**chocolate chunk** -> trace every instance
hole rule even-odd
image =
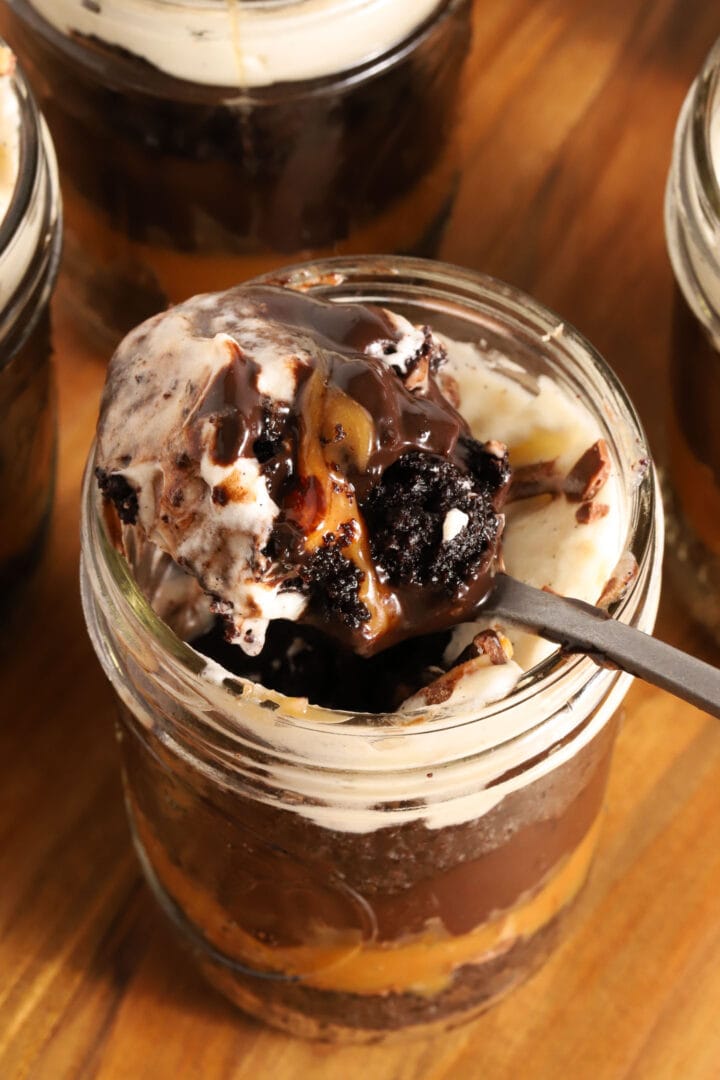
[[[555,495],[563,490],[563,481],[557,470],[556,460],[550,460],[533,463],[515,468],[513,470],[508,498],[508,502],[532,498],[542,495]]]
[[[589,524],[606,516],[609,512],[610,508],[608,504],[600,503],[593,501],[588,501],[581,504],[576,511],[575,517],[578,524]]]
[[[584,502],[593,500],[605,484],[610,474],[611,462],[608,447],[604,440],[600,439],[595,442],[580,458],[572,468],[565,481],[564,490],[568,500],[575,502]]]
[[[618,563],[603,589],[597,606],[606,608],[622,599],[630,585],[638,575],[639,569],[635,557],[629,552],[625,552]]]
[[[351,629],[355,630],[370,619],[370,611],[359,598],[359,587],[366,576],[342,552],[342,548],[348,543],[344,536],[339,542],[331,535],[325,538],[322,546],[314,551],[301,571],[300,575],[311,598],[311,603],[323,619],[330,621],[337,619]]]

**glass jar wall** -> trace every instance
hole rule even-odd
[[[16,168],[7,167],[8,189],[6,210],[0,222],[0,516],[0,608],[10,604],[27,580],[42,551],[50,513],[55,473],[56,411],[54,376],[51,359],[49,302],[57,274],[61,237],[61,213],[55,158],[50,137],[20,70],[0,78],[2,124],[9,130],[0,132],[4,146],[16,146]],[[0,54],[10,63],[10,54],[0,40]]]
[[[475,1015],[529,974],[548,953],[588,873],[597,839],[615,729],[614,716],[631,680],[623,674],[555,653],[528,673],[506,699],[491,705],[366,715],[319,708],[231,675],[177,638],[151,607],[153,559],[131,570],[107,532],[90,456],[83,502],[82,589],[90,637],[121,702],[119,732],[126,796],[136,847],[152,890],[209,979],[248,1012],[297,1034],[363,1042],[430,1025],[443,1029]],[[633,410],[608,367],[579,336],[532,300],[500,283],[438,263],[368,258],[327,262],[282,272],[283,283],[331,300],[377,303],[461,342],[482,342],[521,380],[544,374],[580,400],[600,426],[620,480],[622,541],[637,562],[638,574],[612,614],[650,631],[658,604],[663,517],[643,435]]]
[[[682,599],[720,641],[720,430],[717,419],[720,408],[720,40],[714,47],[686,99],[677,126],[671,168],[667,186],[665,212],[667,244],[676,282],[671,360],[671,397],[669,415],[668,473],[670,482],[669,557]]]

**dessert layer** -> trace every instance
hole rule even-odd
[[[446,991],[430,997],[410,992],[397,994],[359,995],[318,990],[298,982],[259,980],[203,956],[198,957],[201,968],[210,982],[245,1011],[297,1036],[331,1041],[369,1043],[395,1038],[440,1034],[477,1016],[530,974],[543,962],[555,944],[564,916],[562,912],[558,918],[531,938],[520,940],[506,952],[489,958],[485,962],[458,969]]]
[[[178,871],[217,902],[248,935],[284,948],[312,942],[318,922],[343,937],[360,933],[363,939],[385,944],[421,932],[437,918],[449,934],[463,935],[532,894],[581,843],[600,813],[614,733],[611,723],[592,744],[579,750],[573,760],[552,769],[545,775],[509,793],[482,817],[441,828],[428,827],[424,820],[442,816],[439,806],[410,805],[402,826],[392,825],[393,810],[380,805],[370,825],[359,812],[352,831],[333,831],[314,824],[300,799],[292,808],[267,801],[261,770],[251,780],[254,798],[225,788],[217,775],[209,784],[194,770],[187,770],[158,744],[150,755],[130,730],[122,744],[128,799],[141,821],[150,822],[154,838]],[[385,780],[397,801],[402,802],[405,776],[396,773]],[[446,818],[455,812],[450,794]]]
[[[261,3],[242,0],[107,0],[93,4],[83,0],[29,0],[34,8],[60,32],[122,49],[175,78],[208,85],[231,87],[253,87],[318,78],[349,70],[387,51],[410,35],[442,5],[442,0],[303,0]]]
[[[257,970],[258,974],[276,972],[316,989],[363,995],[411,992],[423,995],[435,995],[447,989],[457,968],[480,963],[511,948],[518,939],[530,938],[555,918],[575,897],[585,880],[595,848],[600,822],[596,821],[579,845],[532,894],[521,898],[518,903],[464,934],[451,935],[438,918],[429,920],[422,933],[406,935],[391,943],[379,944],[363,941],[360,931],[344,935],[318,925],[312,944],[289,947],[270,945],[244,932],[237,923],[243,914],[226,909],[173,864],[147,824],[133,808],[133,821],[138,839],[161,887],[202,935],[227,958]],[[395,902],[402,908],[402,897]]]

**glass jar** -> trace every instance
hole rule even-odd
[[[176,637],[143,597],[154,589],[150,562],[135,578],[107,535],[90,455],[83,500],[81,581],[91,640],[120,700],[119,734],[127,805],[137,850],[151,888],[209,979],[243,1009],[291,1033],[358,1042],[434,1026],[439,1030],[474,1016],[531,972],[547,954],[588,873],[597,837],[615,730],[614,716],[632,680],[623,673],[598,668],[589,658],[554,654],[528,673],[507,699],[460,715],[445,705],[431,711],[364,716],[314,707],[228,674]],[[308,265],[281,273],[281,282],[337,301],[374,302],[462,341],[477,341],[507,358],[517,379],[544,372],[579,398],[600,425],[621,480],[626,547],[637,559],[638,575],[612,613],[649,632],[658,604],[663,529],[654,476],[637,416],[610,369],[581,337],[524,294],[491,279],[435,262],[369,258]]]
[[[61,211],[55,155],[48,132],[21,72],[16,70],[8,87],[14,103],[9,112],[17,115],[19,163],[6,214],[0,222],[0,515],[0,609],[4,609],[27,580],[42,551],[50,513],[54,483],[56,434],[56,399],[51,354],[49,301],[57,276],[61,239]]]
[[[9,35],[26,64],[55,138],[62,172],[67,224],[66,266],[74,281],[68,294],[81,324],[116,339],[147,316],[195,293],[224,289],[296,258],[331,252],[397,251],[433,254],[452,201],[457,170],[456,113],[461,68],[470,38],[471,0],[293,0],[245,0],[229,5],[222,0],[104,0],[102,5],[73,0],[9,0]]]
[[[694,615],[720,640],[720,427],[717,419],[720,408],[720,44],[718,40],[686,98],[677,125],[671,167],[666,191],[665,222],[667,245],[676,281],[671,358],[671,396],[669,422],[668,470],[670,482],[669,563],[680,593]]]

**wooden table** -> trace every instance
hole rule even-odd
[[[104,365],[84,351],[59,311],[56,335],[62,429],[59,488],[49,557],[31,598],[35,618],[4,633],[0,666],[0,1077],[48,1078],[318,1078],[538,1080],[681,1080],[720,1077],[720,732],[715,721],[647,686],[636,685],[628,698],[612,775],[597,865],[568,939],[539,975],[479,1021],[443,1038],[387,1048],[334,1048],[292,1040],[246,1019],[205,987],[172,940],[139,874],[124,819],[112,726],[112,698],[85,636],[77,594],[78,486],[95,416]],[[674,124],[683,95],[720,27],[717,4],[696,0],[482,0],[468,92],[467,169],[444,252],[449,259],[491,272],[532,292],[585,332],[619,371],[640,409],[656,447],[661,447],[671,282],[662,231],[662,198]],[[658,631],[668,639],[711,657],[712,650],[667,594]]]

